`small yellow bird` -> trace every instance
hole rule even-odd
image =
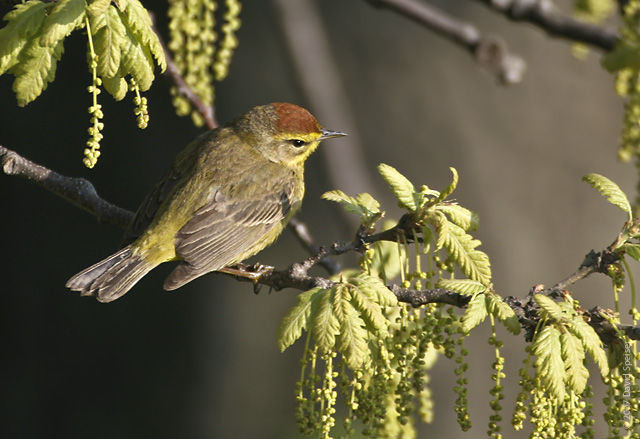
[[[202,275],[234,265],[257,253],[276,240],[293,214],[299,209],[304,193],[304,163],[322,140],[346,134],[323,129],[307,110],[289,103],[273,103],[255,108],[245,115],[222,127],[206,132],[187,145],[178,155],[173,164],[141,205],[125,233],[124,242],[126,246],[116,253],[73,276],[65,286],[86,296],[96,296],[100,302],[110,302],[124,295],[145,275],[161,263],[176,260],[181,261],[164,282],[164,290],[174,290]]]

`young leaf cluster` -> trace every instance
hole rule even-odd
[[[56,65],[62,55],[64,40],[75,30],[85,28],[88,20],[91,30],[89,36],[94,42],[94,50],[97,57],[97,72],[105,88],[118,100],[123,98],[128,88],[124,78],[129,76],[134,79],[142,91],[148,90],[154,80],[154,59],[163,71],[166,67],[163,50],[151,26],[151,19],[139,0],[118,1],[117,6],[106,0],[61,0],[49,3],[33,0],[18,5],[3,18],[8,23],[0,32],[0,74],[9,73],[16,77],[13,88],[20,106],[24,106],[38,97],[55,77]]]
[[[503,301],[501,297],[483,287],[482,291],[476,291],[480,288],[471,282],[465,282],[465,280],[441,280],[437,283],[439,287],[449,289],[473,296],[468,305],[462,318],[461,332],[467,334],[486,319],[490,315],[502,323],[508,331],[515,335],[520,333],[520,325],[517,317],[513,309]]]
[[[476,248],[482,243],[467,233],[477,229],[478,223],[477,215],[460,205],[445,200],[456,188],[458,181],[458,175],[456,169],[452,168],[453,181],[442,193],[424,186],[418,189],[403,175],[394,168],[385,164],[380,164],[378,169],[382,177],[388,184],[392,192],[398,200],[400,207],[407,209],[415,228],[422,233],[423,241],[427,241],[432,235],[429,226],[435,227],[437,236],[435,244],[435,251],[446,250],[448,259],[460,268],[462,272],[466,277],[483,285],[488,286],[491,280],[491,270],[488,255]]]
[[[595,331],[574,308],[573,304],[568,301],[558,303],[543,294],[537,294],[533,296],[540,309],[541,323],[537,329],[531,345],[532,351],[537,358],[534,364],[537,376],[546,390],[560,405],[569,391],[580,396],[586,387],[589,374],[585,364],[587,352],[599,367],[602,376],[606,376],[609,372],[607,356],[600,338]]]
[[[139,0],[121,0],[114,4],[109,0],[59,0],[55,2],[43,2],[36,0],[30,0],[17,6],[3,18],[8,24],[0,30],[0,75],[7,73],[15,76],[13,87],[19,105],[24,106],[36,99],[55,78],[57,62],[61,59],[65,39],[75,30],[86,29],[88,52],[88,66],[92,76],[92,84],[88,87],[94,101],[89,108],[92,125],[89,129],[90,139],[85,150],[85,165],[93,168],[99,155],[99,144],[103,127],[101,106],[96,100],[102,86],[117,100],[123,99],[129,89],[135,90],[139,126],[145,127],[147,119],[145,98],[140,98],[139,92],[148,90],[153,82],[155,64],[165,70],[166,64],[163,50],[155,33],[148,13]]]
[[[388,321],[384,313],[384,308],[396,304],[398,300],[379,279],[360,272],[358,275],[335,283],[329,288],[315,288],[299,295],[297,303],[284,317],[279,325],[277,338],[280,349],[284,350],[296,341],[302,334],[303,330],[312,332],[315,342],[321,353],[336,351],[341,353],[346,364],[352,369],[360,369],[369,359],[369,342],[372,337],[376,338],[387,331]]]

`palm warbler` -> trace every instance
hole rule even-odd
[[[107,258],[73,276],[65,286],[86,296],[96,296],[100,302],[110,302],[124,295],[145,275],[161,263],[180,259],[179,264],[164,281],[164,290],[174,290],[204,274],[237,264],[268,246],[279,236],[289,219],[300,206],[304,193],[304,163],[322,140],[346,134],[323,129],[307,110],[289,103],[274,103],[254,108],[243,116],[224,126],[202,134],[186,146],[178,155],[172,165],[141,205],[125,233],[125,247]]]

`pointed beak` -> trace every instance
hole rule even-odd
[[[347,134],[345,133],[323,129],[321,130],[322,136],[318,139],[321,140],[338,137],[346,136]]]

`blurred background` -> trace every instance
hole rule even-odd
[[[613,78],[600,67],[598,52],[581,61],[572,56],[569,42],[549,38],[531,26],[512,23],[472,1],[432,1],[435,5],[461,19],[475,23],[482,32],[502,36],[512,52],[526,59],[527,71],[521,84],[503,88],[462,49],[393,12],[372,8],[366,1],[306,1],[327,34],[332,76],[318,95],[340,92],[340,107],[329,111],[309,94],[292,55],[294,49],[281,22],[304,23],[308,17],[283,14],[284,1],[243,1],[242,26],[229,77],[217,86],[216,111],[222,123],[260,104],[283,100],[307,107],[327,128],[349,132],[349,138],[324,143],[308,163],[306,200],[298,219],[307,223],[318,245],[352,238],[355,224],[335,205],[319,198],[324,191],[339,188],[351,195],[367,190],[380,200],[390,220],[401,214],[375,169],[380,162],[394,166],[414,183],[442,190],[449,182],[451,165],[461,173],[455,199],[480,215],[481,227],[476,234],[492,261],[495,287],[500,294],[522,296],[535,284],[554,284],[574,272],[590,249],[600,250],[614,240],[626,217],[580,180],[585,173],[604,173],[633,197],[637,171],[615,159],[624,102],[613,93]],[[261,438],[299,438],[294,419],[294,387],[299,375],[300,345],[279,353],[274,335],[281,316],[295,303],[296,290],[254,293],[251,286],[214,273],[173,292],[162,291],[162,281],[172,268],[165,265],[148,274],[126,297],[106,305],[64,289],[67,278],[116,250],[122,230],[98,223],[93,217],[25,180],[0,175],[2,246],[0,336],[2,341],[0,435],[5,438]],[[101,156],[94,171],[81,164],[89,119],[91,77],[85,66],[86,38],[77,31],[67,41],[54,83],[33,103],[18,109],[11,89],[13,77],[0,76],[0,144],[62,174],[88,178],[106,200],[133,211],[162,174],[180,148],[202,131],[174,113],[169,95],[170,81],[160,76],[147,94],[151,119],[147,130],[137,130],[131,97],[117,104],[105,92],[100,96],[105,115]],[[486,431],[492,357],[488,344],[489,328],[485,325],[468,344],[471,351],[471,434],[462,433],[455,423],[453,363],[441,358],[431,374],[436,414],[434,424],[420,427],[420,437],[477,437]],[[504,334],[506,363],[505,437],[521,437],[509,427],[523,351],[522,338]],[[289,231],[276,244],[252,260],[283,268],[308,256]],[[612,306],[610,283],[602,276],[585,279],[572,290],[584,306]],[[166,39],[166,2],[142,1],[155,14]],[[605,431],[601,399],[595,399],[597,431]],[[337,173],[331,157],[348,165]],[[344,257],[339,260],[346,267],[356,259]],[[556,2],[568,12],[569,1]],[[307,35],[302,25],[299,43]]]

